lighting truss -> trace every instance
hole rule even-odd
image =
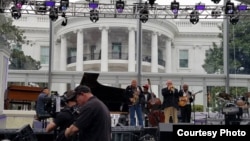
[[[144,7],[145,3],[135,3],[130,5],[126,4],[124,8],[122,13],[118,13],[116,7],[116,3],[111,4],[99,3],[98,4],[99,18],[108,18],[139,19],[140,17],[140,13],[139,11]],[[89,3],[85,1],[86,2],[70,3],[69,4],[68,8],[64,11],[58,11],[58,15],[61,16],[63,12],[68,16],[66,17],[90,17],[90,12],[91,8],[89,8]],[[176,19],[176,17],[173,12],[172,13],[170,2],[169,5],[158,5],[156,2],[153,7],[148,7],[149,12],[148,17],[148,19]],[[221,19],[226,18],[227,14],[225,14],[225,6],[223,5],[213,4],[215,5],[205,5],[205,9],[201,12],[199,14],[199,19]],[[40,2],[33,0],[29,0],[21,9],[21,14],[49,15],[49,9],[48,7],[44,13],[38,13],[35,7],[35,2]],[[190,14],[196,7],[196,5],[181,5],[180,3],[179,8],[178,19],[188,19],[190,18]],[[212,12],[215,8],[216,9],[220,12],[220,16],[214,17],[216,16],[212,16]],[[239,14],[239,17],[243,17],[250,16],[250,14],[246,12],[241,11]],[[0,7],[2,9],[7,13],[11,13],[11,8]],[[56,1],[54,6],[59,7],[60,5],[60,1]],[[250,5],[246,5],[247,9],[245,10],[250,10]]]

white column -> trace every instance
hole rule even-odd
[[[7,81],[8,75],[8,66],[10,54],[10,50],[8,48],[2,47],[0,45],[0,69],[1,67],[0,72],[0,83],[1,81],[0,90],[0,116],[0,118],[3,112],[4,106],[4,99],[6,98],[5,96],[5,92],[7,88],[7,84],[8,80]],[[0,122],[2,124],[3,124],[1,120]],[[2,126],[1,124],[0,128]]]
[[[101,36],[101,72],[107,72],[108,70],[108,29],[110,28],[106,27],[100,27],[99,29],[102,31]]]
[[[151,45],[151,72],[158,72],[158,34],[157,32],[153,32],[152,34]]]
[[[83,55],[84,41],[83,30],[78,30],[77,33],[77,46],[76,61],[76,71],[83,71]]]
[[[60,60],[60,70],[65,71],[66,70],[66,66],[67,52],[67,40],[65,36],[66,35],[61,35],[61,51],[60,55],[61,53]]]
[[[135,29],[134,27],[130,27],[128,28],[129,32],[129,38],[128,43],[129,47],[128,48],[128,72],[135,72]]]
[[[60,52],[61,41],[60,43],[56,41],[53,52],[53,67],[52,65],[53,70],[59,70],[60,68],[60,56],[61,56],[59,52]]]
[[[166,54],[165,52],[166,56],[166,60],[165,58],[166,62],[165,67],[165,72],[167,73],[171,73],[172,64],[172,60],[171,53],[172,52],[171,41],[172,40],[168,39],[166,41],[166,47],[165,45],[166,49],[165,48]]]

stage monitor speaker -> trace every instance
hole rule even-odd
[[[159,136],[159,141],[166,141],[167,138],[167,141],[173,141],[173,125],[194,125],[191,123],[159,123],[158,130],[159,130],[158,134],[159,132],[158,138]]]

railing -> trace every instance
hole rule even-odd
[[[143,61],[151,63],[151,56],[145,55],[143,55],[142,60]],[[165,61],[162,59],[158,58],[158,65],[165,67]]]
[[[112,52],[108,54],[108,58],[111,59],[126,60],[128,60],[128,53],[120,53]],[[100,60],[101,58],[101,54],[99,53],[95,53],[93,54],[84,54],[83,59],[83,61],[96,60]],[[76,61],[76,56],[72,56],[67,58],[67,64],[75,63]],[[151,56],[145,55],[143,55],[142,60],[143,61],[151,63]],[[165,61],[162,59],[158,58],[158,65],[165,67]]]

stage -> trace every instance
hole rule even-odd
[[[171,123],[167,124],[163,123],[160,123],[158,127],[151,127],[129,126],[120,126],[112,127],[112,140],[110,141],[167,141],[173,141],[176,136],[176,130],[180,129],[184,129],[187,128],[186,130],[190,129],[195,130],[197,129],[208,130],[230,129],[230,125],[224,125],[223,119],[206,119],[206,122],[197,123],[177,123],[175,124]],[[45,129],[31,128],[30,125],[25,125],[20,129],[0,129],[0,140],[2,140],[6,139],[12,141],[15,139],[15,141],[54,141],[55,137],[55,133],[47,133],[46,134]],[[246,125],[247,127],[246,131],[249,135],[250,134],[248,130],[250,130],[250,128],[249,119],[244,119],[240,125],[236,126],[241,128],[239,129],[244,129]],[[25,139],[26,140],[18,140],[18,138],[22,138],[21,137]],[[232,125],[233,128],[235,128],[235,125]]]

